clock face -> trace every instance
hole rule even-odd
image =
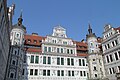
[[[15,36],[16,38],[20,38],[20,33],[16,33]]]

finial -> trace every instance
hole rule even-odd
[[[89,22],[88,27],[89,25],[89,29],[91,29],[91,26]]]
[[[60,23],[59,25],[58,23],[58,27],[61,27]]]
[[[18,19],[18,24],[19,26],[22,25],[22,20],[23,22],[22,15],[22,8],[21,10],[20,17]]]
[[[21,8],[20,18],[22,18],[22,14],[23,10]]]
[[[90,23],[88,23],[88,28],[89,26],[88,31],[90,35],[92,33],[92,29]]]
[[[91,28],[90,21],[88,21],[88,26],[90,30]]]

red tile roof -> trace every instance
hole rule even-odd
[[[120,27],[117,28],[114,28],[114,30],[119,30],[120,33]]]
[[[28,47],[27,52],[37,52],[41,53],[42,52],[41,49],[37,48],[39,49],[35,48],[29,48]]]
[[[84,42],[73,41],[74,45],[75,43],[76,45],[77,50],[86,51],[87,51],[87,44],[88,43]]]
[[[40,52],[41,53],[42,52],[41,48],[42,40],[43,40],[47,37],[44,37],[36,35],[27,35],[23,36],[25,37],[25,45],[27,46],[34,46],[32,48],[30,47],[27,49],[27,52]],[[86,54],[87,50],[87,43],[83,42],[73,41],[74,44],[76,44],[77,51],[81,52],[76,55],[80,56],[87,56],[87,52]],[[39,48],[34,48],[37,46],[39,46]],[[36,40],[36,43],[33,41]],[[82,50],[83,53],[81,53]],[[85,53],[84,54],[84,52],[85,52]]]
[[[88,56],[87,52],[88,48],[87,49],[87,44],[88,43],[84,42],[72,41],[76,44],[77,52],[77,56],[81,56],[86,57]],[[79,53],[78,54],[78,52],[79,52]]]
[[[24,36],[25,38],[25,45],[33,45],[40,46],[43,39],[44,41],[45,37],[33,35],[26,35]],[[30,39],[30,43],[29,41]],[[36,41],[36,42],[35,43],[35,41]]]
[[[72,42],[76,44],[76,45],[83,46],[87,47],[87,43],[86,42],[82,42],[74,41]]]
[[[82,56],[87,57],[89,55],[86,53],[77,53],[77,56]]]

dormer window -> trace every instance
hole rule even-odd
[[[40,43],[43,41],[39,40]]]
[[[34,43],[37,43],[37,40],[34,40]]]
[[[29,40],[28,38],[28,42],[31,42],[30,38]]]

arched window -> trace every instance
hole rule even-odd
[[[10,74],[10,78],[14,78],[14,73],[12,71]]]
[[[16,49],[14,54],[16,55],[17,53]]]
[[[12,60],[12,65],[15,65],[16,63],[16,61],[14,60]]]

